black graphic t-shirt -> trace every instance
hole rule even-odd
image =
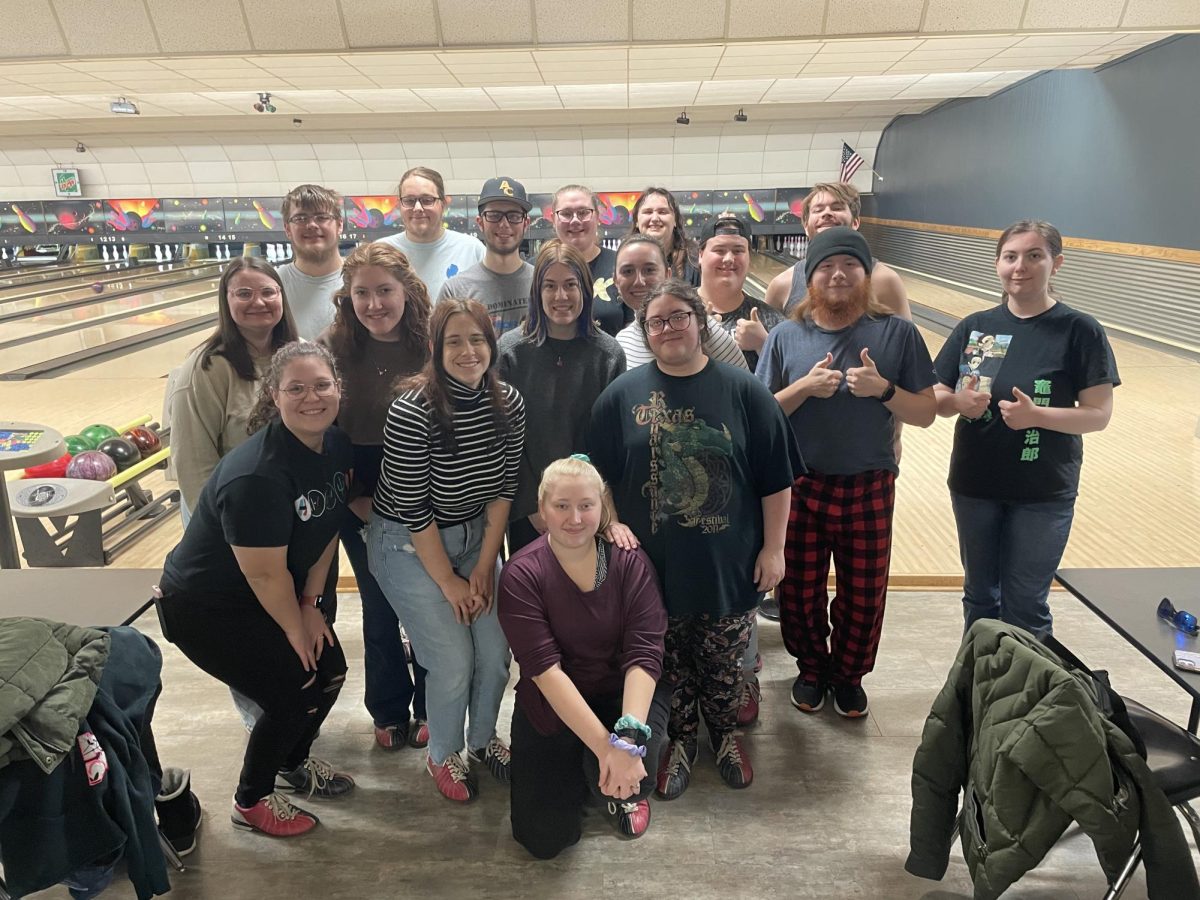
[[[939,382],[959,392],[978,375],[981,390],[991,391],[991,404],[980,418],[972,421],[961,416],[957,420],[948,483],[951,490],[972,498],[1030,502],[1070,499],[1077,495],[1083,452],[1083,437],[1040,428],[1014,430],[1005,425],[997,402],[1014,399],[1014,385],[1041,407],[1073,408],[1081,391],[1102,384],[1120,385],[1114,356],[1102,326],[1092,317],[1059,302],[1042,314],[1025,320],[1013,315],[1005,305],[966,316],[955,328],[936,358],[935,367]]]
[[[611,488],[619,519],[634,531],[658,571],[669,616],[700,614],[729,615],[746,612],[758,602],[752,571],[763,540],[761,498],[789,487],[805,469],[790,428],[774,396],[748,372],[711,361],[699,374],[683,377],[664,375],[653,362],[619,376],[596,401],[589,427],[588,447],[591,458]]]
[[[182,540],[167,557],[162,578],[163,593],[180,592],[256,598],[230,547],[287,547],[287,568],[300,592],[309,571],[338,530],[346,511],[353,455],[350,440],[339,428],[328,429],[322,454],[310,450],[277,419],[222,458],[204,486]]]
[[[634,319],[633,313],[621,300],[615,284],[616,251],[602,247],[598,256],[589,263],[589,268],[593,281],[593,317],[599,324],[601,329],[613,337]]]

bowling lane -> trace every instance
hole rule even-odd
[[[95,302],[66,308],[49,307],[35,314],[10,321],[0,323],[0,350],[7,350],[14,341],[32,339],[49,331],[83,323],[100,323],[173,308],[184,300],[200,298],[216,291],[220,278],[214,273],[213,277],[182,284],[165,283],[162,287],[127,296],[105,301],[104,294],[95,295]]]
[[[159,309],[61,334],[31,339],[3,350],[3,362],[0,366],[0,372],[6,373],[84,350],[93,350],[122,339],[144,334],[151,331],[217,313],[216,290],[211,290],[198,297],[167,309]]]
[[[103,300],[105,294],[167,286],[180,280],[210,274],[219,277],[221,264],[213,262],[198,266],[162,266],[86,276],[47,288],[46,292],[26,291],[14,292],[7,297],[0,291],[0,316],[37,311],[47,311],[58,306],[88,299]],[[96,291],[93,286],[98,283],[103,284],[103,291]]]
[[[103,261],[75,263],[60,263],[30,267],[0,270],[0,288],[23,285],[32,285],[73,275],[85,274],[90,271],[103,271]]]

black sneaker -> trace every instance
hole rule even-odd
[[[316,797],[326,799],[341,797],[352,792],[356,784],[351,776],[336,771],[331,764],[324,760],[314,757],[308,757],[300,766],[289,772],[278,772],[276,779],[276,790],[305,794],[310,798]]]
[[[506,784],[511,783],[511,749],[498,736],[494,736],[484,748],[469,750],[470,761],[485,765],[492,775],[499,781]]]
[[[169,767],[163,770],[161,790],[155,801],[160,831],[181,858],[189,854],[195,849],[195,836],[203,817],[198,797],[190,791],[190,770]]]
[[[818,712],[823,708],[827,689],[824,683],[820,682],[806,681],[801,674],[796,678],[791,691],[791,702],[794,707],[803,712],[811,714]]]
[[[868,699],[865,690],[859,685],[846,685],[834,685],[832,689],[834,709],[840,715],[847,718],[862,718],[868,714]]]
[[[664,750],[660,762],[656,782],[656,792],[663,800],[673,800],[681,796],[690,784],[691,768],[697,756],[697,745],[694,739],[690,741],[682,740],[670,740]]]

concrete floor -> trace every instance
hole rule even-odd
[[[321,897],[526,898],[668,897],[712,898],[870,898],[944,900],[971,897],[971,882],[957,845],[943,882],[923,881],[902,870],[907,852],[911,763],[924,720],[957,649],[961,626],[959,601],[955,595],[894,592],[890,598],[877,669],[864,683],[870,694],[871,717],[853,722],[840,719],[829,706],[815,717],[798,713],[787,700],[795,669],[774,624],[761,620],[763,702],[761,720],[747,732],[757,779],[748,790],[734,792],[720,782],[705,742],[690,790],[675,803],[654,802],[652,829],[639,841],[622,842],[599,811],[588,814],[583,840],[551,863],[532,860],[510,835],[507,791],[482,772],[480,798],[464,807],[441,799],[424,769],[422,751],[383,752],[374,745],[370,720],[363,707],[361,619],[354,596],[343,598],[337,629],[352,665],[348,683],[318,742],[316,752],[357,777],[358,790],[343,801],[311,803],[323,820],[317,832],[285,841],[234,830],[228,816],[245,737],[225,689],[164,643],[164,689],[154,724],[164,764],[189,767],[206,813],[198,846],[182,874],[172,873],[173,898]],[[1110,670],[1115,688],[1180,722],[1186,722],[1187,696],[1071,597],[1055,593],[1056,635],[1091,666]],[[1015,886],[1005,897],[1050,900],[1100,898],[1106,887],[1089,840],[1076,830],[1063,839],[1047,860]],[[1140,870],[1125,898],[1147,896]],[[106,896],[133,897],[127,882],[119,880]],[[512,710],[511,690],[500,716],[505,734]],[[157,640],[161,638],[151,615],[138,623]],[[35,896],[67,898],[61,887]]]

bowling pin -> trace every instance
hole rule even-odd
[[[161,262],[163,258],[161,245],[155,243],[155,257],[156,261]]]

